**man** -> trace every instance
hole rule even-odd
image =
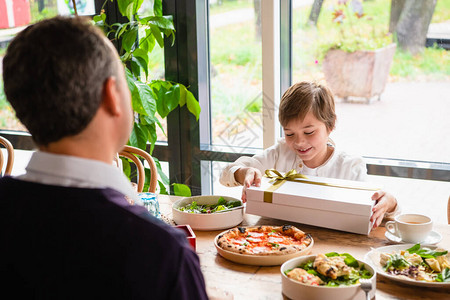
[[[87,298],[110,299],[207,299],[204,281],[197,256],[190,248],[182,233],[149,215],[142,206],[129,206],[124,196],[137,199],[127,178],[111,164],[114,156],[127,141],[132,127],[132,114],[130,96],[122,65],[114,48],[98,29],[81,18],[57,18],[42,21],[25,29],[11,42],[3,61],[3,72],[5,93],[17,116],[30,132],[39,149],[31,158],[25,175],[15,178],[7,177],[0,179],[0,266],[2,277],[2,295],[12,292],[15,299],[83,299]]]

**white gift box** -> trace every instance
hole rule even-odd
[[[372,208],[375,203],[371,198],[374,193],[378,188],[372,183],[309,176],[307,179],[297,179],[293,181],[284,181],[274,192],[266,191],[274,188],[270,178],[262,177],[261,187],[249,187],[246,192],[247,198],[246,213],[328,228],[367,235],[372,227],[370,220]]]

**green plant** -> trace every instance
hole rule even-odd
[[[137,13],[142,4],[143,0],[117,0],[117,5],[122,16],[126,17],[128,21],[121,23],[107,24],[104,10],[93,18],[94,22],[112,39],[120,42],[119,56],[126,67],[127,82],[132,96],[132,106],[135,113],[135,121],[128,144],[145,150],[149,141],[151,155],[153,151],[157,137],[156,132],[157,125],[164,133],[164,129],[155,114],[163,118],[176,108],[186,105],[188,109],[198,120],[200,112],[200,107],[198,102],[190,91],[182,84],[170,81],[152,79],[151,70],[149,69],[151,54],[157,42],[160,48],[164,48],[164,37],[171,38],[173,46],[175,35],[175,29],[173,23],[172,16],[163,16],[162,11],[162,0],[154,0],[153,12],[150,16],[142,17]],[[169,184],[169,180],[162,170],[159,160],[154,158],[158,168],[160,193],[168,193],[165,186]],[[189,193],[186,189],[176,185],[174,190],[185,194]],[[129,170],[128,161],[124,161],[124,171]],[[147,179],[150,175],[149,170],[146,170]],[[146,180],[145,189],[148,185],[148,180]]]
[[[368,17],[363,11],[363,6],[361,0],[339,0],[332,11],[332,23],[338,26],[328,30],[337,31],[335,34],[328,32],[327,36],[332,38],[320,45],[321,50],[320,53],[324,54],[329,49],[340,49],[347,52],[353,52],[359,50],[373,50],[384,47],[392,43],[392,35],[388,33],[387,26],[381,26],[375,21],[373,17]]]

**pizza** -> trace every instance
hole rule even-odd
[[[254,255],[282,255],[295,253],[306,249],[312,242],[312,238],[310,234],[307,234],[295,227],[290,225],[285,225],[283,226],[266,226],[244,227],[237,227],[224,232],[217,237],[217,244],[221,249],[241,254]]]

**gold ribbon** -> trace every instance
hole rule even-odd
[[[292,181],[300,183],[312,184],[326,186],[342,188],[356,189],[361,190],[376,191],[380,188],[370,188],[354,186],[337,184],[305,180],[309,178],[304,175],[299,173],[294,169],[287,172],[283,175],[275,169],[269,169],[265,171],[265,176],[272,179],[268,182],[273,182],[273,184],[264,191],[264,197],[263,201],[268,203],[272,203],[273,192],[283,185],[287,181]]]

